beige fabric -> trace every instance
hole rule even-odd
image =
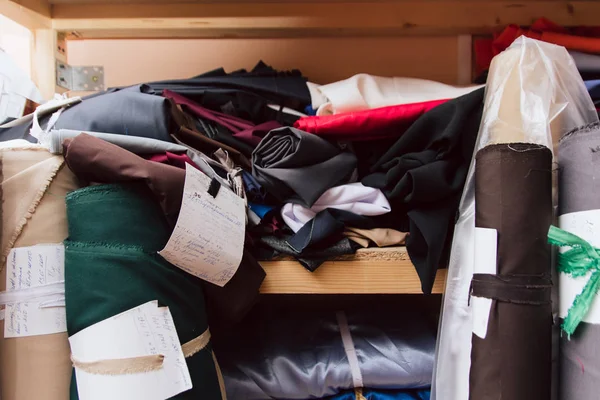
[[[182,351],[185,357],[188,358],[199,352],[207,346],[210,340],[211,336],[210,332],[207,328],[207,330],[197,337],[182,345]]]
[[[2,224],[1,244],[2,248],[2,259],[0,277],[0,290],[6,290],[6,280],[5,259],[11,247],[22,247],[45,243],[61,243],[67,236],[67,227],[65,201],[66,194],[77,188],[75,177],[66,167],[62,157],[54,156],[40,147],[30,149],[0,149],[0,163],[2,206],[1,210]],[[69,387],[72,368],[68,341],[66,333],[18,338],[3,339],[4,321],[0,321],[0,387],[2,400],[65,400],[69,398]]]
[[[227,400],[226,391],[226,390],[222,373],[215,354],[213,350],[212,355],[212,356],[216,371],[219,385],[221,393],[222,400]]]
[[[382,247],[404,245],[408,233],[402,232],[396,230],[384,228],[366,229],[361,229],[349,227],[345,228],[344,235],[353,241],[365,248],[372,242],[378,247]]]
[[[163,367],[164,359],[164,355],[157,354],[146,356],[117,359],[100,360],[91,362],[83,362],[71,358],[74,367],[87,373],[99,375],[120,375],[141,373],[159,370]]]

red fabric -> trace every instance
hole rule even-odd
[[[168,152],[165,153],[150,155],[147,159],[151,161],[174,166],[182,169],[186,169],[185,164],[188,163],[198,169],[198,168],[190,158],[185,154],[179,154]]]
[[[481,73],[489,68],[492,58],[510,46],[514,40],[523,35],[535,39],[563,46],[568,49],[573,50],[591,53],[600,53],[600,27],[581,27],[568,29],[554,23],[544,18],[540,18],[533,23],[529,29],[523,29],[516,25],[509,25],[500,34],[495,34],[493,40],[485,39],[476,40],[474,45],[476,58],[477,74]]]
[[[294,127],[313,134],[332,140],[366,141],[399,136],[407,130],[421,115],[435,107],[446,102],[448,100],[436,100],[424,102],[391,106],[361,111],[333,115],[304,117],[295,122]]]
[[[255,147],[256,147],[263,137],[271,130],[282,127],[282,125],[275,121],[270,121],[257,125],[253,123],[237,117],[208,109],[177,93],[167,90],[163,90],[162,96],[173,100],[177,104],[186,106],[192,112],[197,116],[216,123],[226,128],[231,132],[233,136]]]

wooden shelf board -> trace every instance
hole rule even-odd
[[[337,258],[326,262],[312,273],[302,267],[299,263],[288,258],[275,261],[265,261],[261,263],[267,274],[260,293],[267,294],[421,294],[421,284],[415,269],[409,258],[405,248],[390,248],[378,249],[359,249],[355,255]],[[438,270],[432,293],[443,293],[447,270]]]
[[[301,1],[270,2],[166,3],[153,1],[143,4],[132,4],[127,2],[115,4],[62,1],[52,5],[52,21],[54,29],[63,32],[75,32],[75,36],[81,38],[119,38],[198,37],[290,37],[321,36],[434,35],[477,34],[496,31],[511,23],[528,25],[537,18],[544,16],[561,25],[597,25],[597,16],[600,11],[600,2],[589,1],[531,0],[524,1],[444,0],[431,1],[405,0],[370,2],[362,1],[305,3]]]

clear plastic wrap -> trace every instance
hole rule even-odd
[[[561,137],[598,123],[597,113],[573,60],[565,48],[520,36],[507,50],[495,57],[491,64],[485,93],[483,114],[474,153],[489,145],[501,143],[531,143],[543,145],[553,149]],[[474,245],[475,207],[474,184],[475,158],[473,157],[459,207],[459,217],[455,227],[436,349],[436,359],[432,387],[432,400],[469,400],[469,374],[471,359],[472,317],[468,299],[474,264]]]

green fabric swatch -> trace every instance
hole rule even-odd
[[[72,192],[66,197],[69,237],[65,242],[65,277],[67,326],[68,334],[72,335],[91,325],[152,300],[158,300],[160,306],[168,306],[173,317],[180,341],[182,345],[202,334],[208,328],[203,294],[199,279],[188,274],[169,263],[155,252],[163,248],[169,237],[170,232],[162,211],[147,188],[142,184],[91,186]],[[210,343],[205,349],[186,359],[192,379],[193,388],[174,397],[174,399],[186,399],[221,400],[221,396]],[[75,378],[71,386],[71,400],[78,399]]]

